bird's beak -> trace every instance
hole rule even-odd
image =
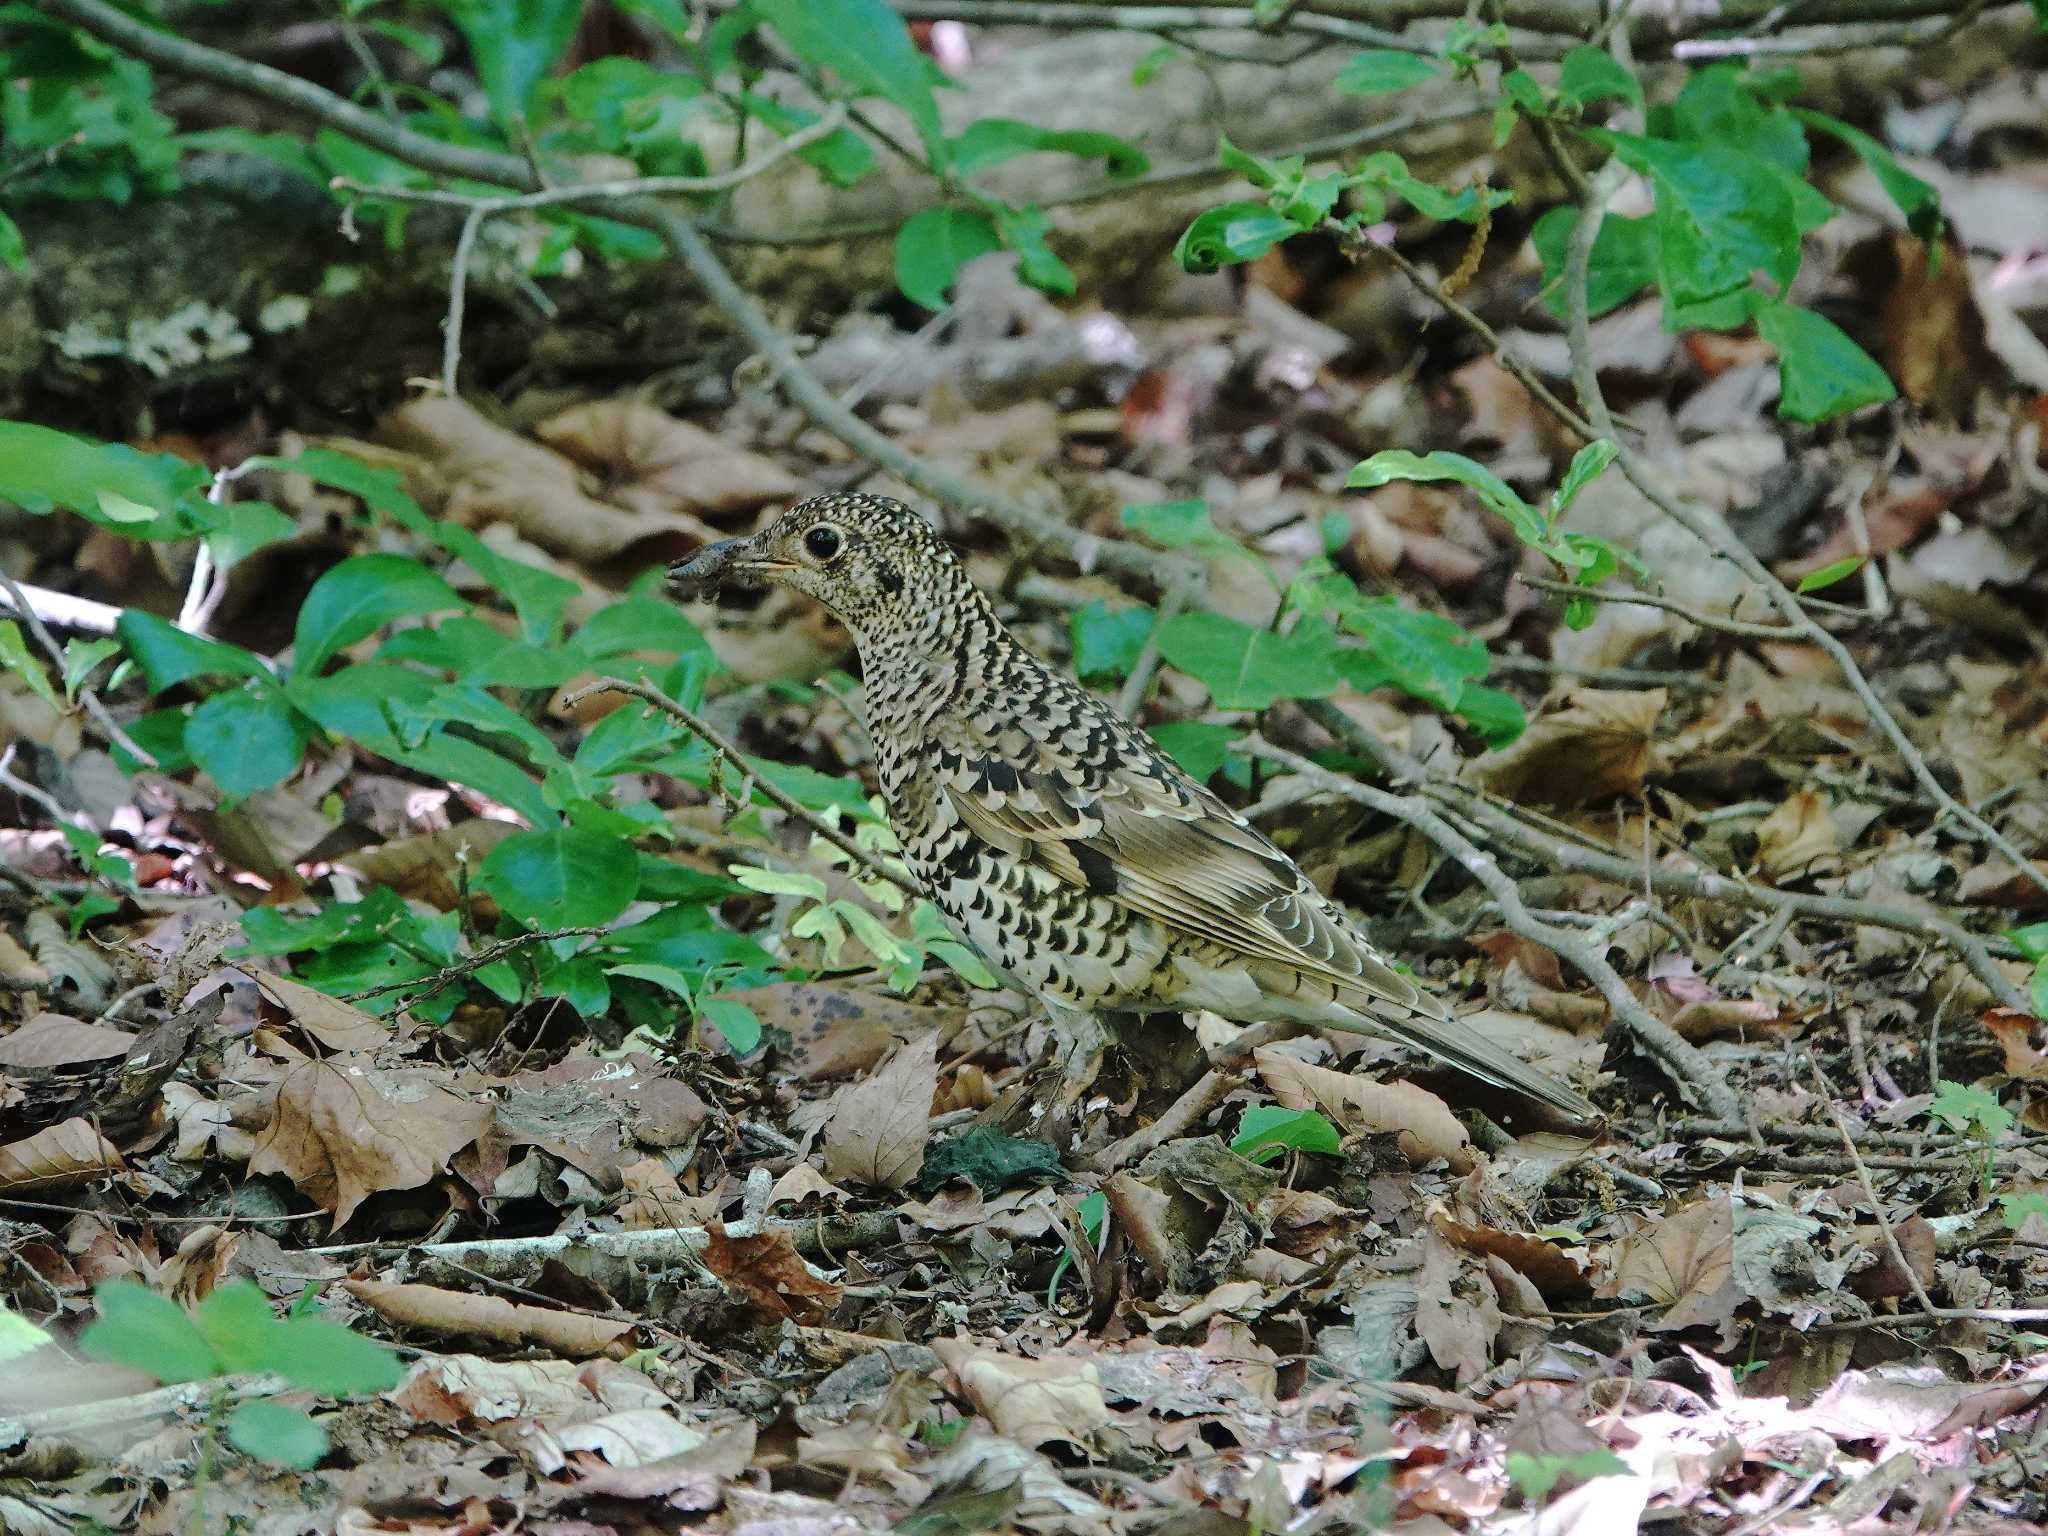
[[[667,585],[678,598],[689,599],[731,583],[748,584],[793,567],[768,553],[758,536],[726,540],[706,547],[688,560],[671,565],[667,573]]]

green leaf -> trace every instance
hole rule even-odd
[[[439,575],[418,562],[398,555],[372,554],[350,558],[326,571],[314,584],[300,610],[295,633],[294,672],[313,678],[337,652],[395,619],[461,607],[463,601]]]
[[[18,225],[5,212],[0,212],[0,263],[20,274],[26,274],[29,266],[25,243]]]
[[[1641,108],[1644,99],[1641,86],[1635,76],[1604,49],[1582,44],[1570,50],[1562,61],[1558,90],[1563,99],[1581,106],[1603,99],[1622,98]]]
[[[751,1008],[733,999],[713,997],[701,1000],[698,1006],[699,1019],[718,1030],[735,1056],[743,1058],[752,1054],[759,1046],[763,1037],[763,1029],[757,1016]]]
[[[942,309],[959,269],[969,261],[1003,248],[1002,240],[994,224],[980,212],[956,208],[931,208],[913,216],[897,233],[894,251],[895,277],[902,293],[930,310]]]
[[[797,150],[797,157],[820,172],[831,185],[840,188],[851,187],[871,173],[878,163],[875,152],[864,137],[849,127],[840,127],[829,135]],[[751,92],[741,92],[737,98],[748,113],[769,125],[785,138],[814,124],[821,114],[789,106]]]
[[[943,132],[926,62],[914,43],[903,19],[882,0],[754,0],[753,10],[775,28],[785,43],[806,62],[836,72],[852,95],[881,97],[904,110],[939,164]]]
[[[1903,214],[1909,230],[1930,244],[1940,239],[1944,221],[1937,188],[1905,169],[1883,143],[1845,122],[1823,113],[1794,107],[1791,114],[1802,123],[1837,138],[1861,158]]]
[[[1156,621],[1155,609],[1141,605],[1128,605],[1113,609],[1099,599],[1072,613],[1070,623],[1074,671],[1084,679],[1127,676],[1136,664]]]
[[[2031,961],[2048,960],[2048,920],[2004,931],[2001,936],[2017,947],[2024,958]]]
[[[0,620],[0,670],[10,671],[21,677],[31,690],[54,710],[62,713],[64,702],[51,682],[39,656],[31,652],[20,627],[13,619]]]
[[[231,502],[215,510],[215,523],[205,534],[206,544],[217,566],[224,571],[238,564],[259,549],[295,536],[299,530],[295,521],[276,507],[261,501]]]
[[[2015,1123],[2013,1115],[2000,1104],[1996,1096],[1983,1088],[1942,1080],[1938,1085],[1939,1090],[1927,1107],[1926,1113],[1948,1125],[1952,1130],[1962,1133],[1974,1130],[1985,1140],[1994,1142],[2003,1137]]]
[[[1369,96],[1395,92],[1442,77],[1444,71],[1436,61],[1423,55],[1397,50],[1377,49],[1356,53],[1334,82],[1338,90],[1356,96]]]
[[[1512,743],[1526,730],[1528,722],[1525,710],[1516,697],[1501,690],[1469,682],[1459,693],[1453,712],[1477,732],[1487,747],[1496,749]]]
[[[1439,449],[1420,456],[1407,450],[1383,450],[1354,467],[1345,481],[1348,489],[1371,489],[1396,481],[1454,481],[1471,488],[1490,509],[1503,517],[1522,541],[1541,547],[1550,535],[1542,515],[1490,469],[1463,455]]]
[[[2048,1020],[2048,958],[2038,962],[2030,979],[2029,998],[2032,1010],[2037,1018]]]
[[[1544,116],[1547,110],[1542,87],[1526,69],[1516,68],[1507,71],[1501,76],[1500,86],[1508,100],[1523,112],[1531,116]]]
[[[1251,554],[1243,544],[1215,527],[1204,499],[1195,498],[1170,502],[1127,505],[1121,509],[1120,519],[1124,526],[1165,548],[1201,550],[1239,556]]]
[[[99,665],[121,652],[120,642],[112,638],[104,637],[88,641],[75,638],[66,642],[63,654],[62,676],[67,697],[75,698],[79,689]]]
[[[390,1347],[327,1318],[308,1315],[273,1322],[266,1346],[271,1356],[264,1367],[283,1375],[296,1386],[333,1398],[383,1392],[395,1387],[404,1375],[403,1363]]]
[[[1596,318],[1620,306],[1657,280],[1658,270],[1651,218],[1631,218],[1610,214],[1602,222],[1589,255],[1586,284],[1589,316]],[[1580,214],[1575,204],[1550,209],[1535,223],[1530,236],[1544,267],[1544,304],[1555,316],[1564,317],[1568,307],[1563,281],[1569,239]]]
[[[1250,1106],[1243,1111],[1238,1132],[1231,1144],[1231,1151],[1254,1162],[1265,1162],[1289,1150],[1304,1151],[1335,1155],[1341,1151],[1341,1138],[1336,1127],[1323,1115],[1313,1110],[1296,1110],[1273,1106]]]
[[[1276,213],[1265,203],[1239,202],[1204,211],[1191,224],[1174,246],[1173,257],[1184,270],[1194,273],[1210,273],[1225,265],[1246,262],[1265,254],[1278,242],[1302,231],[1299,224]]]
[[[2048,1190],[2035,1190],[2006,1194],[1999,1197],[2008,1230],[2017,1231],[2030,1216],[2037,1216],[2048,1222]]]
[[[493,847],[479,868],[478,883],[511,916],[542,929],[601,925],[615,919],[636,896],[638,863],[633,847],[619,839],[570,827],[516,834]]]
[[[79,1346],[87,1355],[142,1371],[167,1384],[222,1375],[223,1361],[189,1315],[170,1300],[133,1281],[124,1279],[103,1283],[94,1292],[100,1316],[80,1333]]]
[[[210,697],[195,709],[184,728],[183,744],[194,762],[211,776],[224,793],[237,799],[280,783],[297,769],[305,746],[305,732],[299,714],[273,685],[261,689],[233,688]]]
[[[1800,595],[1830,587],[1853,574],[1865,564],[1867,557],[1859,554],[1846,557],[1809,573],[1798,581],[1796,590]]]
[[[1071,296],[1077,288],[1073,270],[1050,248],[1046,238],[1052,228],[1048,216],[1035,205],[1018,208],[1003,207],[996,215],[996,227],[1005,247],[1017,257],[1017,273],[1024,281],[1043,291]]]
[[[532,116],[538,89],[566,50],[582,19],[584,0],[434,0],[449,15],[469,45],[474,64],[495,116],[501,123]]]
[[[207,484],[206,469],[168,455],[144,455],[121,444],[100,444],[53,429],[16,421],[0,421],[0,496],[37,515],[57,506],[126,534],[151,537],[177,537],[193,530],[172,516],[181,498]],[[104,508],[107,499],[145,509],[141,520],[109,517]]]
[[[1563,478],[1549,502],[1550,519],[1553,524],[1564,514],[1582,491],[1603,473],[1619,454],[1618,446],[1610,440],[1598,439],[1581,447],[1574,455]]]
[[[1532,1506],[1544,1502],[1560,1481],[1569,1478],[1575,1481],[1610,1475],[1631,1475],[1629,1465],[1611,1450],[1601,1447],[1570,1455],[1512,1452],[1506,1456],[1506,1469],[1511,1483]]]
[[[1160,628],[1159,650],[1170,663],[1207,686],[1217,707],[1224,709],[1263,709],[1282,699],[1326,696],[1342,681],[1333,664],[1334,636],[1325,626],[1306,623],[1285,636],[1214,613],[1178,614]]]
[[[1042,152],[1063,153],[1083,159],[1101,159],[1110,178],[1127,179],[1149,170],[1149,159],[1135,145],[1110,133],[1054,130],[1007,118],[979,118],[949,143],[948,164],[954,173],[961,176],[1023,155]]]
[[[1415,176],[1398,153],[1382,150],[1366,157],[1353,176],[1355,181],[1382,187],[1406,200],[1415,210],[1432,219],[1475,223],[1485,214],[1514,201],[1512,192],[1470,185],[1448,189]]]
[[[1778,413],[1789,420],[1819,422],[1895,398],[1897,392],[1885,371],[1835,324],[1820,315],[1773,298],[1758,302],[1755,313],[1759,334],[1778,350],[1781,384]]]
[[[1788,176],[1762,160],[1721,143],[1688,143],[1598,129],[1584,129],[1586,136],[1611,149],[1626,165],[1649,178],[1655,190],[1654,227],[1661,285],[1670,304],[1695,304],[1748,286],[1756,269],[1765,270],[1782,289],[1790,285],[1800,261],[1800,220]]]
[[[48,1332],[8,1307],[0,1306],[0,1364],[5,1364],[35,1352],[51,1343],[53,1338]]]
[[[240,647],[193,634],[142,610],[126,609],[116,621],[116,634],[140,668],[152,692],[161,692],[199,675],[269,677],[261,658]]]
[[[1208,782],[1221,768],[1241,733],[1234,726],[1203,722],[1166,722],[1148,728],[1148,733],[1182,769],[1198,782]]]
[[[239,1403],[228,1417],[225,1427],[228,1440],[239,1450],[262,1461],[284,1467],[306,1470],[318,1464],[330,1450],[326,1432],[303,1412],[279,1402],[255,1397]]]

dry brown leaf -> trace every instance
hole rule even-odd
[[[685,1195],[673,1172],[660,1159],[648,1157],[620,1167],[619,1172],[624,1191],[631,1197],[615,1212],[623,1226],[631,1230],[655,1230],[704,1224],[716,1211],[716,1202],[708,1198]]]
[[[472,873],[497,843],[521,830],[515,823],[480,816],[434,832],[399,838],[349,853],[336,861],[339,866],[357,872],[373,883],[385,885],[404,898],[420,901],[441,911],[453,911],[463,896],[457,882],[457,868],[465,862]],[[474,904],[481,894],[471,885],[468,896]],[[483,909],[479,908],[479,920],[485,920]]]
[[[90,1121],[81,1117],[60,1122],[24,1139],[0,1146],[0,1191],[15,1194],[66,1187],[125,1169],[120,1151],[97,1131]]]
[[[250,1165],[251,1174],[282,1173],[310,1198],[334,1212],[334,1227],[342,1226],[364,1198],[379,1191],[418,1188],[446,1169],[449,1160],[491,1126],[492,1106],[462,1098],[441,1085],[435,1075],[421,1070],[377,1070],[361,1057],[343,1056],[295,1065],[279,1083],[272,1120],[259,1137]]]
[[[809,1163],[797,1163],[777,1179],[770,1191],[768,1206],[771,1210],[788,1203],[800,1203],[807,1199],[818,1198],[843,1204],[851,1198],[847,1192],[832,1182]]]
[[[583,404],[548,419],[534,429],[539,440],[606,479],[608,498],[644,516],[683,513],[742,511],[801,495],[803,484],[775,462],[644,403],[627,399]]]
[[[6,930],[0,928],[0,979],[25,982],[48,982],[51,974]]]
[[[292,978],[261,972],[251,974],[259,991],[266,1000],[282,1010],[291,1022],[329,1051],[338,1054],[373,1051],[393,1040],[394,1025]]]
[[[1417,1306],[1414,1327],[1440,1368],[1452,1372],[1458,1384],[1468,1383],[1487,1371],[1502,1323],[1498,1292],[1484,1275],[1469,1272],[1465,1260],[1433,1230],[1423,1240],[1424,1261],[1416,1282]]]
[[[1476,759],[1472,770],[1481,783],[1510,799],[1559,806],[1573,806],[1639,790],[1650,765],[1655,729],[1668,697],[1663,688],[1638,691],[1579,689],[1566,694],[1561,708],[1536,717],[1514,744]]]
[[[2028,1016],[2004,1009],[1994,1009],[1986,1012],[1982,1020],[1984,1026],[1999,1043],[2005,1053],[2004,1069],[2009,1076],[2027,1081],[2048,1082],[2048,1056],[2034,1046],[2033,1039],[2036,1021]]]
[[[901,1048],[871,1077],[838,1090],[831,1118],[823,1128],[822,1149],[828,1174],[836,1181],[852,1181],[894,1191],[909,1186],[922,1169],[929,1132],[930,1109],[937,1089],[937,1035],[934,1031]]]
[[[630,1335],[636,1324],[508,1301],[502,1298],[454,1291],[428,1285],[345,1280],[340,1287],[393,1324],[445,1334],[486,1339],[514,1347],[534,1347],[578,1358],[602,1353]]]
[[[547,552],[590,563],[685,554],[718,534],[696,517],[680,513],[649,517],[588,494],[580,470],[568,458],[492,423],[463,402],[436,395],[414,399],[390,412],[379,425],[377,436],[384,444],[417,454],[432,464],[447,486],[446,517],[470,527],[501,521]]]
[[[450,1354],[421,1358],[388,1400],[423,1422],[446,1426],[468,1423],[487,1425],[513,1420],[535,1420],[587,1410],[593,1398],[580,1380],[580,1366],[567,1360],[493,1361],[472,1355]]]
[[[763,1321],[816,1324],[829,1315],[840,1299],[840,1287],[813,1274],[786,1232],[776,1227],[753,1237],[729,1237],[722,1222],[707,1226],[709,1242],[702,1255],[706,1268],[742,1295],[753,1312]]]
[[[1840,846],[1829,800],[1813,790],[1799,790],[1787,798],[1757,826],[1758,856],[1762,872],[1773,884],[1787,877],[1795,878],[1828,871],[1836,865]]]
[[[931,1346],[958,1383],[961,1393],[974,1408],[989,1419],[1001,1435],[1034,1449],[1056,1439],[1086,1447],[1095,1433],[1112,1421],[1094,1362],[1059,1356],[1028,1359],[982,1348],[963,1338],[933,1339]]]
[[[825,1425],[798,1440],[795,1460],[800,1466],[828,1468],[854,1478],[866,1474],[879,1477],[901,1491],[912,1492],[925,1488],[925,1481],[910,1471],[910,1443],[904,1432],[862,1417],[840,1425]]]
[[[1971,287],[1969,257],[1952,238],[1945,237],[1938,251],[1902,230],[1890,234],[1893,278],[1882,302],[1880,358],[1904,397],[1917,404],[1937,406],[1950,419],[1964,416],[1974,404],[1977,388],[1996,372]]]
[[[1934,1283],[1937,1246],[1936,1230],[1917,1213],[1901,1222],[1894,1222],[1890,1231],[1907,1268],[1901,1268],[1882,1232],[1873,1228],[1865,1234],[1863,1246],[1876,1254],[1877,1263],[1848,1277],[1851,1290],[1868,1302],[1914,1295],[1916,1281],[1922,1289]]]
[[[792,1038],[792,1067],[805,1080],[821,1081],[858,1075],[882,1060],[899,1038],[908,1039],[927,1032],[951,1030],[964,1018],[964,1009],[925,1007],[886,994],[826,983],[785,982],[723,994],[751,1009],[764,1026],[784,1029]]]
[[[137,1038],[132,1034],[48,1011],[36,1015],[0,1041],[0,1065],[18,1068],[44,1070],[104,1060],[126,1054]]]
[[[1293,1109],[1318,1109],[1345,1131],[1393,1133],[1404,1155],[1418,1166],[1441,1157],[1459,1174],[1472,1170],[1477,1156],[1464,1129],[1442,1099],[1414,1085],[1400,1082],[1379,1082],[1363,1076],[1311,1065],[1275,1047],[1261,1046],[1253,1054],[1260,1073],[1282,1107]]]
[[[1734,1254],[1732,1205],[1726,1196],[1694,1203],[1632,1236],[1623,1246],[1612,1280],[1600,1292],[1607,1297],[1643,1293],[1669,1309],[1653,1327],[1663,1332],[1719,1323],[1731,1314],[1737,1298],[1732,1284]]]
[[[1447,1241],[1470,1253],[1498,1257],[1534,1283],[1547,1302],[1580,1301],[1594,1294],[1591,1278],[1579,1264],[1554,1244],[1530,1235],[1459,1223],[1438,1214],[1434,1225]]]

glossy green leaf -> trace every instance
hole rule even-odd
[[[734,1055],[743,1058],[752,1054],[759,1046],[763,1037],[763,1029],[757,1016],[751,1008],[733,999],[715,997],[702,1000],[698,1005],[699,1019],[715,1028],[724,1039]]]
[[[2004,931],[2001,937],[2014,945],[2025,959],[2032,961],[2048,960],[2048,920]]]
[[[12,619],[0,620],[0,670],[11,672],[23,679],[29,689],[53,709],[62,712],[65,703],[51,682],[40,654],[32,652],[18,623]]]
[[[1339,74],[1334,82],[1338,90],[1350,95],[1369,96],[1390,93],[1443,77],[1445,71],[1438,62],[1426,56],[1400,50],[1376,49],[1356,53]]]
[[[1324,626],[1306,623],[1284,636],[1214,613],[1190,613],[1173,616],[1160,630],[1159,649],[1168,662],[1208,686],[1215,705],[1223,709],[1264,709],[1281,699],[1322,697],[1336,690],[1341,680],[1332,660],[1336,637]]]
[[[374,554],[351,557],[328,570],[314,583],[299,612],[295,633],[294,670],[309,677],[316,676],[335,654],[395,619],[462,607],[462,599],[438,574],[416,561],[398,555]]]
[[[1596,318],[1620,306],[1657,280],[1658,268],[1652,220],[1648,217],[1632,218],[1608,213],[1594,239],[1587,266],[1588,316]],[[1570,237],[1580,215],[1577,206],[1568,205],[1550,209],[1532,226],[1531,239],[1542,262],[1545,284],[1542,301],[1555,316],[1564,317],[1569,306],[1563,280]]]
[[[1792,115],[1807,126],[1829,134],[1848,146],[1861,158],[1904,216],[1909,230],[1930,244],[1940,238],[1944,221],[1938,191],[1934,186],[1905,169],[1887,147],[1868,134],[1828,114],[1802,109],[1792,109]]]
[[[172,516],[181,498],[206,485],[206,469],[168,455],[146,455],[120,444],[102,444],[46,427],[15,421],[0,421],[0,497],[38,515],[58,506],[98,523],[135,536],[174,537],[193,530]],[[143,508],[142,517],[107,514],[107,505]]]
[[[1276,214],[1266,203],[1238,202],[1205,211],[1194,220],[1175,245],[1173,257],[1184,270],[1195,273],[1209,273],[1225,265],[1246,262],[1265,254],[1277,243],[1301,231],[1300,224]]]
[[[538,89],[564,54],[583,16],[584,0],[434,0],[449,15],[468,43],[473,64],[495,115],[502,123],[532,116]]]
[[[543,929],[602,925],[619,916],[637,893],[638,860],[631,846],[619,839],[569,826],[517,834],[494,845],[479,869],[478,883],[509,915]]]
[[[1451,480],[1469,487],[1492,510],[1504,518],[1522,541],[1541,546],[1550,534],[1542,516],[1493,471],[1463,455],[1438,449],[1423,456],[1397,449],[1384,450],[1355,466],[1346,479],[1348,489],[1372,489],[1398,480],[1431,482]]]
[[[1796,591],[1801,594],[1822,590],[1839,582],[1862,568],[1868,558],[1860,554],[1849,556],[1831,563],[1807,574],[1798,581]]]
[[[754,0],[753,8],[801,58],[836,75],[852,95],[880,97],[901,107],[935,155],[944,139],[926,61],[917,48],[902,17],[881,0]]]
[[[1128,605],[1112,608],[1098,599],[1071,614],[1070,625],[1074,671],[1084,679],[1127,676],[1135,665],[1156,621],[1155,609],[1141,605]]]
[[[1896,389],[1882,367],[1836,325],[1815,312],[1772,299],[1759,302],[1754,312],[1759,335],[1778,350],[1781,385],[1778,413],[1785,418],[1805,422],[1822,421],[1896,398]]]
[[[1244,1110],[1237,1135],[1231,1142],[1231,1151],[1253,1162],[1267,1162],[1290,1150],[1336,1155],[1341,1151],[1341,1138],[1336,1127],[1320,1112],[1269,1106],[1251,1106]]]
[[[229,1415],[224,1426],[229,1442],[246,1454],[273,1465],[303,1470],[314,1467],[328,1454],[329,1442],[325,1431],[306,1414],[297,1409],[271,1399],[255,1398],[240,1402]]]
[[[1643,104],[1642,88],[1636,77],[1603,48],[1582,45],[1573,48],[1565,56],[1560,71],[1558,90],[1563,99],[1582,106],[1602,99],[1621,98],[1639,107]]]
[[[1660,279],[1668,301],[1683,306],[1747,287],[1758,269],[1768,273],[1781,288],[1788,286],[1800,263],[1800,222],[1790,179],[1776,167],[1719,143],[1694,143],[1588,128],[1586,135],[1614,152],[1627,165],[1650,179],[1656,194],[1653,222]]]
[[[1088,131],[1057,130],[1007,118],[982,118],[951,140],[947,160],[954,173],[963,176],[1023,155],[1048,152],[1104,161],[1104,169],[1113,179],[1128,179],[1149,170],[1149,159],[1136,146],[1112,134]]]
[[[225,794],[237,798],[276,786],[296,770],[303,754],[306,734],[300,717],[274,685],[258,689],[234,688],[213,695],[198,706],[187,721],[183,736],[184,746],[194,762],[210,776]]]
[[[13,219],[4,212],[0,212],[0,264],[20,274],[26,274],[29,266],[25,242],[18,226]]]
[[[275,506],[259,501],[241,501],[213,509],[214,523],[203,537],[217,567],[224,571],[238,564],[260,549],[296,536],[299,530],[296,522]]]
[[[955,208],[933,208],[913,216],[897,233],[894,251],[894,271],[899,289],[909,298],[931,310],[941,309],[961,267],[972,260],[1004,248],[1001,236],[988,217],[977,211]]]

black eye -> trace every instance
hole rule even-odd
[[[828,561],[839,553],[841,546],[841,538],[837,530],[828,525],[819,524],[809,529],[804,536],[804,543],[807,550],[813,557],[821,561]]]

